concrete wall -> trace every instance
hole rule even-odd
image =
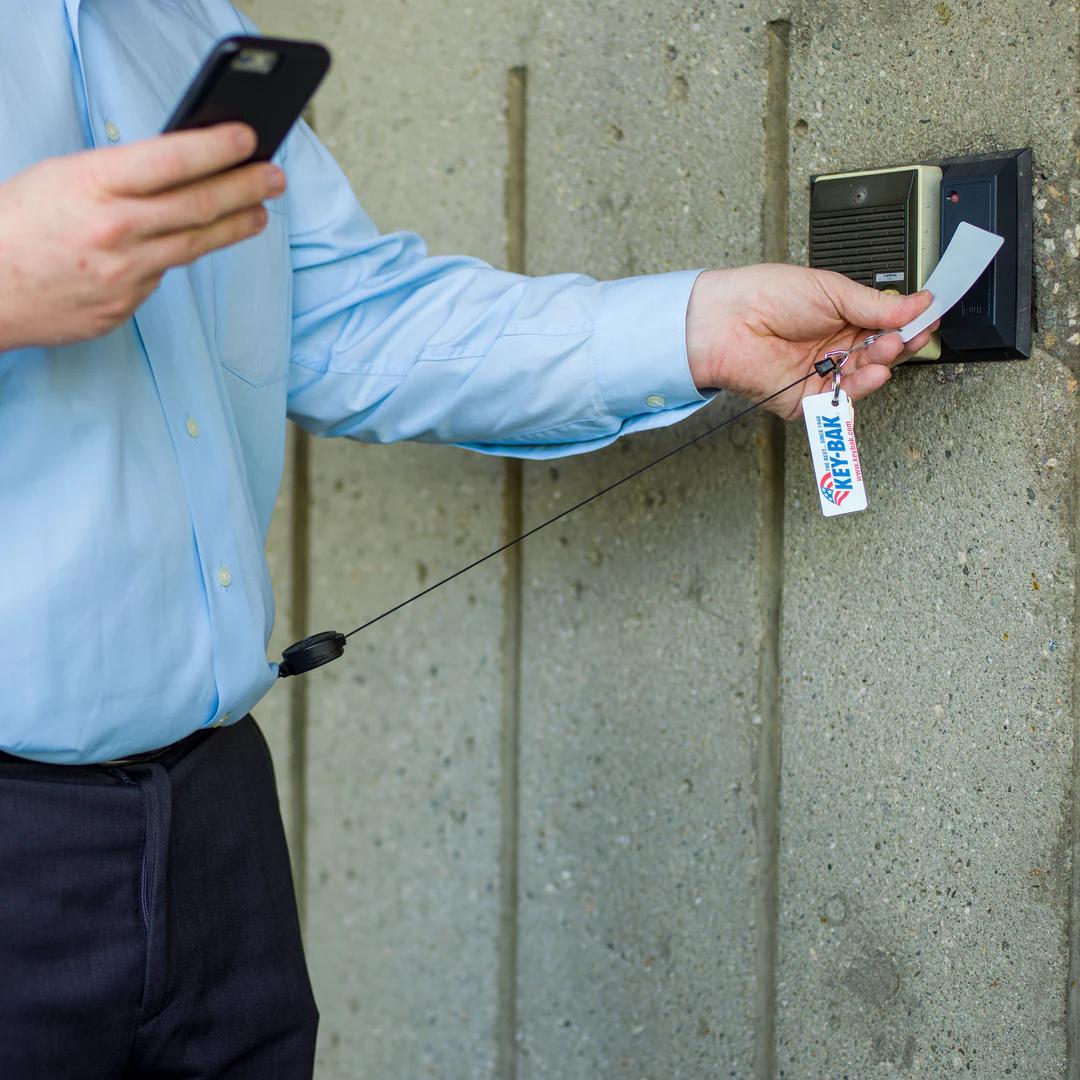
[[[1076,365],[1079,356],[1077,10],[1061,0],[766,3],[474,0],[469,3],[252,0],[243,6],[269,31],[324,38],[334,47],[337,65],[315,104],[315,123],[381,227],[415,227],[436,251],[466,251],[534,273],[579,269],[604,277],[804,256],[809,174],[1031,144],[1036,157],[1038,352],[1027,364],[910,367],[859,411],[860,441],[873,501],[868,514],[826,523],[816,511],[804,439],[762,420],[741,423],[355,640],[339,664],[274,692],[259,712],[275,747],[321,1013],[320,1077],[575,1080],[589,1078],[1080,1077],[1072,1004]],[[690,423],[572,461],[519,467],[431,446],[378,448],[297,439],[271,547],[281,613],[280,641],[375,612],[733,410],[723,400]]]

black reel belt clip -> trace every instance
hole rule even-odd
[[[346,643],[346,636],[336,631],[326,631],[318,633],[293,644],[284,650],[278,673],[279,678],[302,674],[331,662],[343,654]]]

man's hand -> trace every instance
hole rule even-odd
[[[719,387],[754,400],[762,399],[811,370],[811,364],[832,349],[848,348],[876,330],[901,327],[921,313],[930,304],[930,293],[922,292],[906,296],[892,296],[858,284],[837,273],[784,265],[762,265],[701,273],[693,289],[687,315],[687,347],[692,375],[698,388]],[[842,385],[852,400],[858,400],[884,385],[891,376],[891,368],[925,346],[936,324],[904,346],[897,335],[888,335],[850,358]],[[809,381],[768,403],[768,408],[788,420],[797,414],[802,397],[823,392],[832,382],[814,375]]]
[[[157,286],[166,269],[190,263],[204,254],[258,234],[266,224],[267,212],[260,202],[284,190],[285,177],[278,167],[263,163],[231,168],[251,157],[256,135],[248,125],[232,123],[206,129],[167,134],[122,147],[99,149],[42,161],[0,185],[0,351],[27,346],[59,345],[103,335],[125,321]]]

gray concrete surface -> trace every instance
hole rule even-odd
[[[872,508],[855,519],[825,522],[817,513],[803,437],[792,428],[780,475],[766,428],[745,423],[528,543],[523,555],[520,757],[500,763],[509,613],[501,568],[491,565],[354,641],[346,659],[307,682],[307,768],[283,794],[300,841],[309,954],[323,1015],[319,1077],[564,1080],[740,1077],[758,1080],[1080,1076],[1068,1006],[1072,941],[1075,670],[1075,374],[1080,346],[1076,4],[1052,0],[691,4],[489,0],[466,3],[252,0],[244,5],[268,29],[328,39],[338,62],[317,103],[317,125],[381,227],[417,227],[437,251],[466,250],[499,262],[504,250],[505,82],[509,66],[529,65],[527,267],[533,273],[582,269],[603,277],[761,259],[783,177],[764,153],[769,20],[790,18],[790,257],[802,262],[810,174],[1031,144],[1035,150],[1039,353],[1029,364],[906,369],[857,415]],[[312,458],[313,546],[306,566],[312,628],[351,625],[486,549],[504,526],[505,468],[449,449],[316,444]],[[591,457],[525,468],[524,520],[532,523],[703,426],[704,416]],[[295,744],[297,717],[277,691],[261,710],[279,757]],[[270,544],[279,587],[296,568],[283,515]],[[521,819],[515,849],[499,854],[518,781]],[[783,633],[774,641],[769,613],[774,583],[783,583]],[[769,741],[782,733],[780,794],[770,782]],[[506,909],[508,854],[520,873],[517,909]],[[779,640],[780,677],[770,679],[769,650]]]
[[[856,519],[825,523],[817,512],[804,440],[789,439],[785,563],[779,1023],[779,1067],[783,1077],[908,1076],[1058,1077],[1065,1074],[1071,848],[1069,812],[1073,781],[1074,460],[1076,383],[1064,363],[1076,362],[1067,320],[1075,315],[1075,92],[1076,9],[1052,4],[912,5],[900,20],[892,7],[844,2],[815,4],[798,23],[792,66],[793,178],[832,169],[1032,145],[1037,163],[1040,355],[1029,364],[908,369],[857,413],[871,509]],[[793,189],[793,220],[805,220],[805,188]],[[928,80],[911,78],[939,61]]]
[[[524,554],[519,1017],[521,1079],[749,1076],[754,1053],[755,921],[755,778],[757,641],[762,634],[757,562],[761,491],[754,481],[761,449],[752,424],[716,438],[532,540]],[[615,1],[595,4],[548,3],[530,58],[529,270],[540,273],[576,268],[605,277],[761,259],[766,30],[760,14],[714,6],[704,15],[680,5],[628,7]],[[635,438],[597,455],[526,468],[525,521],[541,520],[718,420],[731,403],[721,403],[676,430]]]
[[[1072,758],[1071,676],[1074,557],[1069,541],[1074,404],[1067,371],[1046,355],[1028,365],[973,369],[945,382],[933,371],[911,373],[859,409],[862,455],[873,511],[836,529],[820,520],[802,447],[790,456],[786,573],[779,1010],[781,1074],[788,1077],[881,1075],[942,1076],[969,1064],[981,1076],[1062,1076],[1070,882],[1069,808]],[[1007,437],[1020,415],[1036,428],[1030,440]]]
[[[344,659],[308,682],[308,766],[306,778],[306,940],[321,1011],[319,1077],[365,1077],[488,1077],[494,1068],[500,841],[501,579],[497,565],[353,640]],[[381,229],[412,228],[424,235],[433,251],[463,250],[499,262],[503,252],[505,33],[490,21],[491,5],[460,9],[436,2],[397,6],[392,20],[363,5],[324,4],[311,7],[262,0],[247,7],[265,29],[321,37],[333,46],[337,63],[316,103],[316,124]],[[350,628],[496,543],[501,536],[503,463],[448,449],[417,447],[380,448],[313,442],[310,601],[312,628]]]

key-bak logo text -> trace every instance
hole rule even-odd
[[[851,470],[839,416],[831,417],[821,417],[825,463],[829,470],[821,477],[820,488],[823,496],[834,505],[840,506],[853,490]]]

